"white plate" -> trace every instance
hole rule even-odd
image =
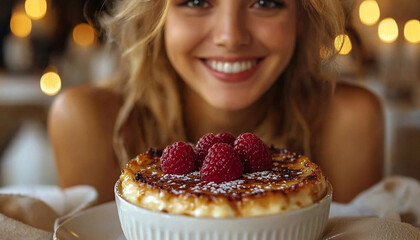
[[[115,201],[96,206],[79,213],[63,222],[56,230],[55,239],[62,240],[76,240],[74,239],[83,240],[126,240],[121,229]]]

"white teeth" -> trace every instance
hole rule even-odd
[[[246,62],[247,65],[246,66],[247,68],[251,68],[253,66],[251,62]]]
[[[241,63],[237,62],[236,61],[233,65],[232,70],[233,73],[236,73],[241,71]]]
[[[230,73],[232,72],[233,65],[231,63],[225,62],[223,66],[223,72]]]
[[[230,73],[237,73],[246,71],[250,69],[256,65],[257,64],[257,60],[252,60],[240,62],[225,62],[209,60],[205,60],[205,63],[211,68],[219,72]]]
[[[216,65],[215,63],[216,67],[214,69],[218,71],[223,71],[223,66],[225,65],[221,62],[216,62]]]
[[[209,66],[213,69],[216,69],[217,67],[217,62],[215,61],[211,61]]]
[[[246,69],[248,65],[247,64],[246,62],[242,62],[240,65],[241,69]]]

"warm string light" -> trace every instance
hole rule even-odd
[[[23,38],[27,37],[31,32],[32,28],[32,24],[31,19],[23,12],[17,11],[12,14],[12,16],[10,22],[10,27],[11,31],[14,35],[18,37]]]
[[[93,44],[95,40],[95,33],[94,29],[90,25],[85,23],[80,23],[82,24],[78,24],[73,30],[73,40],[77,45],[85,47],[89,46]]]
[[[46,0],[26,0],[25,3],[25,11],[28,16],[33,19],[36,20],[42,19],[46,14],[47,10],[47,4]]]
[[[420,21],[415,19],[414,19],[407,21],[404,27],[404,36],[407,41],[414,44],[419,43],[420,43]]]
[[[362,23],[369,26],[373,25],[379,20],[380,16],[380,10],[378,4],[375,0],[365,0],[360,4],[359,11],[359,16]]]
[[[386,43],[391,43],[395,41],[398,37],[399,32],[398,30],[398,26],[396,22],[393,18],[385,18],[387,19],[383,19],[379,24],[378,29],[378,35],[381,41],[385,42]]]
[[[61,89],[61,81],[60,77],[56,72],[50,71],[48,72],[47,72],[42,76],[40,81],[40,85],[42,92],[48,95],[52,96],[57,94]]]
[[[348,35],[346,34],[341,34],[336,37],[334,41],[334,45],[337,52],[341,55],[346,55],[350,53],[352,49],[352,44],[350,39]]]

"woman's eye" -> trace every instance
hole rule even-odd
[[[280,8],[285,6],[285,3],[283,1],[269,0],[257,0],[253,5],[253,7],[258,8]]]
[[[205,0],[189,0],[185,1],[180,4],[181,6],[185,6],[193,8],[206,8],[210,7],[210,4]]]

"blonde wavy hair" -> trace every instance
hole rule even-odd
[[[116,0],[107,14],[103,15],[100,22],[105,33],[107,41],[116,45],[121,54],[118,77],[109,86],[124,97],[124,103],[118,115],[114,130],[114,149],[121,165],[125,164],[130,158],[141,151],[145,151],[150,146],[162,146],[175,141],[186,140],[185,130],[182,113],[181,86],[178,76],[167,58],[163,41],[163,28],[168,10],[170,0]],[[311,130],[316,128],[324,105],[331,95],[335,85],[333,80],[324,73],[323,65],[328,64],[329,60],[319,58],[321,46],[333,52],[334,38],[339,34],[344,33],[345,22],[343,8],[339,0],[298,0],[298,34],[295,52],[288,66],[267,94],[272,95],[269,105],[271,109],[263,122],[254,133],[261,137],[265,142],[285,147],[310,155],[310,136]],[[124,135],[124,130],[129,124],[129,120],[134,120],[139,123],[131,126],[130,131],[135,132],[137,145],[135,150],[131,152],[127,150],[127,140]]]

